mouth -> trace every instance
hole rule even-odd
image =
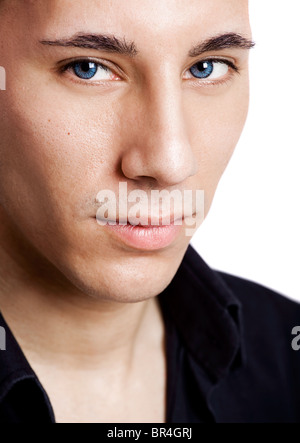
[[[125,224],[120,223],[118,220],[113,224],[107,223],[103,228],[110,232],[114,237],[121,241],[125,245],[138,250],[151,251],[160,250],[168,247],[174,243],[182,231],[183,227],[183,221],[178,219],[175,220],[174,220],[167,224],[162,224],[163,220],[157,221],[157,225],[145,225],[141,223],[137,225],[133,225],[129,223]]]

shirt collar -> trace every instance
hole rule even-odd
[[[171,316],[187,348],[196,362],[207,372],[212,381],[217,381],[227,375],[230,370],[241,363],[243,355],[240,315],[241,306],[218,272],[212,270],[190,246],[179,269],[170,285],[160,296],[161,303]]]
[[[37,380],[36,376],[29,364],[16,340],[0,312],[0,326],[4,328],[5,334],[6,350],[0,351],[0,403],[8,391],[19,381],[27,379],[33,379]]]

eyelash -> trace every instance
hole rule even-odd
[[[109,66],[94,59],[86,58],[73,60],[60,68],[59,70],[61,74],[65,74],[68,71],[72,71],[73,77],[72,81],[81,85],[89,86],[106,85],[110,83],[110,80],[102,80],[95,82],[90,81],[81,79],[77,77],[74,71],[75,65],[82,63],[94,63],[97,67],[97,69],[101,68],[110,72],[120,78],[114,81],[121,81],[121,75],[116,74],[113,68]],[[215,58],[211,57],[206,59],[200,60],[195,63],[189,68],[184,72],[190,72],[192,68],[198,64],[207,62],[210,63],[218,63],[226,65],[231,69],[231,72],[224,78],[209,80],[209,78],[205,79],[201,79],[194,77],[184,81],[190,81],[195,84],[203,86],[210,86],[226,84],[235,74],[240,74],[240,70],[235,63],[229,60],[221,58]]]

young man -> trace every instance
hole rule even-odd
[[[1,326],[6,335],[6,350],[0,351],[0,422],[217,422],[296,421],[300,419],[300,356],[291,346],[291,332],[300,320],[299,306],[255,284],[212,271],[190,247],[187,231],[192,215],[197,218],[201,211],[193,198],[188,216],[174,204],[165,209],[150,199],[151,191],[176,191],[177,195],[204,190],[206,216],[218,183],[242,131],[248,108],[248,54],[252,45],[247,0],[127,0],[123,2],[116,0],[1,0],[0,5],[0,65],[5,68],[6,90],[0,92],[0,290]],[[120,184],[126,185],[127,193],[149,197],[148,203],[140,203],[137,224],[128,219],[133,201],[121,194]],[[104,189],[117,196],[116,200],[102,199]]]

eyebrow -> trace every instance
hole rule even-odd
[[[134,43],[135,42],[127,42],[125,38],[119,38],[115,36],[111,35],[86,34],[78,34],[68,39],[62,39],[50,41],[51,40],[44,40],[40,42],[44,45],[82,48],[100,50],[112,53],[116,53],[126,55],[132,57],[136,56],[138,52]]]
[[[139,52],[134,42],[129,42],[124,38],[119,38],[113,35],[91,34],[77,34],[67,39],[49,40],[42,40],[40,44],[51,46],[72,47],[105,51],[111,53],[116,53],[132,57],[137,56]],[[189,57],[196,57],[206,52],[232,48],[249,49],[254,47],[255,43],[239,34],[235,33],[226,33],[208,39],[194,46],[189,52]]]
[[[249,50],[255,46],[255,43],[251,40],[242,36],[242,35],[235,33],[225,33],[227,34],[222,34],[208,39],[195,46],[190,50],[189,55],[191,57],[196,57],[210,51],[213,51],[227,49],[236,48]]]

